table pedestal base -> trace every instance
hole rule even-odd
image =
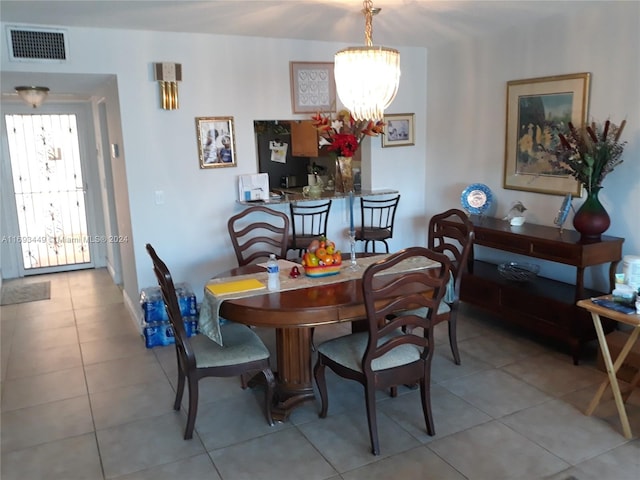
[[[276,328],[277,372],[276,376],[277,380],[274,405],[272,409],[273,420],[286,421],[292,410],[302,403],[315,399],[313,384],[311,362],[311,328],[305,327],[298,327],[294,328]]]
[[[280,392],[276,393],[277,398],[272,408],[272,416],[275,422],[276,421],[284,422],[288,420],[289,415],[295,407],[304,402],[316,399],[313,390],[312,391],[292,395],[285,398],[284,392]]]

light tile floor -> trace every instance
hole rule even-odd
[[[436,430],[434,438],[425,433],[418,392],[401,387],[397,399],[378,393],[378,419],[382,454],[375,458],[370,452],[362,388],[357,384],[329,375],[330,408],[327,419],[317,418],[318,404],[310,402],[295,410],[289,421],[269,428],[261,410],[263,391],[241,390],[238,379],[203,379],[194,440],[182,440],[186,413],[172,411],[176,374],[174,346],[146,349],[142,340],[125,310],[120,292],[103,269],[48,275],[53,284],[51,300],[1,307],[2,440],[1,473],[2,480],[186,479],[190,480],[363,479],[580,479],[637,480],[640,476],[640,439],[624,440],[611,394],[591,418],[582,414],[604,374],[595,368],[596,345],[589,345],[586,359],[577,367],[562,350],[531,340],[522,331],[513,331],[479,311],[464,305],[459,318],[459,342],[463,364],[453,365],[444,324],[437,328],[437,348],[433,365],[432,399]],[[640,392],[635,391],[626,404],[634,434],[640,434]],[[347,332],[347,325],[317,328],[316,341]],[[273,332],[259,331],[273,352]],[[32,277],[13,281],[26,282],[43,280]]]

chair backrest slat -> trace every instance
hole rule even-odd
[[[367,315],[369,336],[368,346],[363,361],[364,372],[371,371],[371,363],[392,349],[409,344],[415,345],[422,349],[421,358],[429,362],[433,354],[433,323],[431,319],[437,309],[444,294],[451,267],[449,258],[444,254],[421,247],[411,247],[400,251],[368,267],[363,276],[362,287]],[[412,271],[401,274],[385,274],[388,270],[406,259],[421,257],[437,262],[439,266],[432,268]],[[411,335],[397,336],[388,341],[383,338],[394,331],[399,331],[403,326],[412,329],[419,327],[423,328],[423,336]],[[425,317],[417,313],[396,317],[393,313],[416,310],[424,307],[428,309]]]
[[[249,207],[242,212],[231,217],[228,221],[228,230],[239,266],[247,265],[264,258],[268,258],[271,253],[275,254],[277,258],[286,258],[290,222],[287,214],[259,205]]]
[[[454,276],[454,295],[456,299],[459,298],[460,285],[463,274],[468,268],[468,264],[473,247],[474,239],[474,228],[473,224],[464,211],[457,209],[451,209],[444,212],[432,216],[429,223],[428,232],[428,248],[446,254],[452,261],[452,273]]]
[[[299,236],[326,236],[329,212],[331,207],[332,201],[330,200],[326,202],[310,205],[306,203],[298,203],[294,202],[290,203],[290,211],[292,230],[294,237]]]
[[[167,313],[174,334],[179,361],[185,363],[185,366],[192,366],[194,369],[196,364],[195,356],[187,335],[182,318],[174,284],[172,277],[165,263],[159,257],[151,245],[147,244],[146,249],[152,260],[154,272],[161,290]]]
[[[394,197],[387,199],[375,199],[361,198],[361,208],[362,228],[370,228],[387,229],[392,236],[393,232],[394,222],[397,206],[400,198],[400,194]]]

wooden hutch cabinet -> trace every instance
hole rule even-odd
[[[470,216],[475,228],[475,240],[474,244],[572,266],[576,269],[575,283],[571,284],[539,276],[529,282],[516,282],[505,279],[498,273],[496,265],[470,258],[469,272],[462,279],[460,296],[461,300],[487,310],[504,320],[518,325],[537,334],[559,340],[569,346],[575,365],[579,360],[581,348],[584,343],[597,337],[590,315],[583,309],[576,306],[578,300],[607,293],[584,288],[584,268],[609,262],[609,280],[610,292],[614,287],[614,276],[618,264],[622,257],[622,238],[603,235],[600,241],[581,243],[579,233],[572,230],[565,230],[561,232],[559,228],[525,223],[519,227],[511,227],[508,221],[488,217]],[[614,322],[602,320],[606,334],[614,329]]]

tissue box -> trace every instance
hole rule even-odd
[[[142,289],[140,300],[144,315],[143,319],[145,323],[164,322],[168,322],[168,318],[161,292],[160,287],[150,287]],[[197,302],[196,297],[188,283],[180,283],[175,285],[181,317],[195,317],[197,314]]]
[[[143,332],[145,339],[145,346],[148,348],[152,348],[156,346],[167,346],[175,343],[175,336],[170,322],[155,322],[144,325]],[[197,319],[193,318],[183,318],[185,329],[188,337],[190,337],[197,334]]]

